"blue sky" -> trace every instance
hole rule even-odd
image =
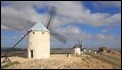
[[[119,13],[121,10],[120,7],[116,7],[116,6],[108,6],[108,7],[101,6],[100,3],[97,3],[95,1],[85,1],[83,2],[85,7],[86,7],[91,10],[92,13],[101,12],[101,13],[110,13],[111,14]],[[96,4],[96,6],[93,5]],[[96,7],[97,6],[97,7]]]
[[[50,5],[55,5],[53,6],[57,7],[57,12],[52,25],[53,30],[57,31],[60,34],[66,37],[67,38],[67,42],[66,44],[62,44],[62,43],[52,38],[51,39],[51,47],[62,48],[67,48],[72,47],[76,44],[78,40],[82,40],[83,42],[83,46],[89,48],[97,48],[101,46],[101,45],[106,46],[110,48],[121,48],[121,7],[121,3],[117,1],[108,2],[108,4],[106,4],[106,2],[89,1],[77,2],[53,2],[42,2],[40,1],[39,3],[35,2],[25,2],[27,3],[21,2],[4,2],[4,0],[1,4],[1,21],[2,19],[1,26],[1,46],[4,47],[12,47],[16,42],[22,38],[22,36],[26,34],[28,29],[26,26],[32,27],[32,25],[25,22],[29,19],[34,19],[32,20],[36,21],[40,20],[43,24],[45,24],[47,17],[47,15],[49,11]],[[27,47],[27,36],[23,41],[19,43],[17,47],[23,47],[23,48]]]

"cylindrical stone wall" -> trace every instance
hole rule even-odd
[[[79,54],[80,56],[81,53],[80,48],[74,48],[74,54]]]
[[[33,31],[29,33],[28,38],[28,48],[27,49],[28,53],[27,57],[28,55],[28,58],[33,58],[40,59],[49,58],[50,56],[50,33],[48,32],[34,31]]]

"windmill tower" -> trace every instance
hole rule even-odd
[[[73,53],[76,54],[80,55],[82,53],[81,48],[82,50],[82,41],[81,44],[79,40],[78,43],[80,44],[75,44],[77,45],[73,46],[73,48],[72,48],[68,51],[67,56],[69,56],[69,54],[71,51],[72,49],[73,51]]]
[[[81,49],[79,45],[77,43],[74,47],[74,54],[79,54],[80,56],[81,52]]]
[[[50,56],[50,33],[48,29],[40,22],[37,23],[29,30],[33,30],[29,33],[28,38],[28,49],[27,47],[28,54],[28,58],[34,58],[38,59],[49,58]]]

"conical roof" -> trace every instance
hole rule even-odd
[[[73,47],[75,48],[79,48],[81,47],[77,44]]]
[[[43,31],[50,31],[40,22],[37,23],[31,28],[28,30],[32,30]]]

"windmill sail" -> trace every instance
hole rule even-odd
[[[28,31],[28,33],[23,36],[12,48],[11,49],[15,48],[15,46],[21,42],[31,31],[32,30]],[[7,53],[8,55],[8,50]]]
[[[24,35],[13,47],[8,50],[7,51],[4,57],[5,57],[5,58],[2,63],[7,62],[7,61],[11,62],[9,58],[8,57],[8,53],[18,45],[16,44],[19,44],[29,33],[33,30],[31,30],[27,32],[28,33]],[[11,54],[11,56],[12,56],[12,55]]]
[[[78,41],[80,48],[81,46],[80,45],[80,41]]]
[[[52,6],[51,7],[51,11],[50,9],[49,13],[46,24],[47,30],[52,24],[53,20],[56,13],[56,7]]]
[[[51,27],[54,17],[56,13],[56,7],[52,6],[51,5],[51,9],[49,13],[49,14],[46,25],[47,29],[51,30],[50,31],[51,36],[56,39],[65,44],[66,42],[66,38],[63,36],[54,31],[49,28],[50,27]]]
[[[54,31],[50,29],[50,32],[53,38],[54,38],[65,44],[67,41],[67,39],[63,36]]]

